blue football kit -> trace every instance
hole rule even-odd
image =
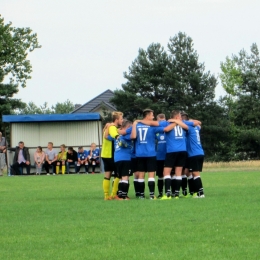
[[[198,126],[194,126],[196,127],[189,127],[188,133],[187,136],[187,149],[188,157],[191,157],[200,155],[204,155],[204,153],[200,140],[200,127]]]
[[[78,159],[83,160],[84,160],[88,157],[89,153],[87,150],[84,150],[82,153],[78,152]]]
[[[163,132],[163,128],[162,127],[158,127],[150,126],[140,123],[139,122],[136,126],[136,128],[137,136],[135,145],[136,151],[136,157],[155,157],[156,155],[156,149],[155,145],[156,135],[157,133],[161,133]]]

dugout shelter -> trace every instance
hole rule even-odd
[[[65,144],[66,147],[71,146],[77,151],[78,146],[82,146],[86,149],[89,150],[91,143],[95,142],[100,150],[102,143],[102,125],[100,113],[82,113],[80,114],[55,114],[33,115],[2,115],[2,122],[10,124],[10,138],[9,147],[16,147],[19,141],[23,141],[26,147],[28,147],[30,152],[31,164],[33,166],[34,160],[34,153],[36,150],[37,146],[42,146],[44,152],[48,142],[53,142],[54,148],[58,151],[61,144]],[[8,150],[7,155],[8,164],[12,163],[14,153]],[[32,167],[31,171],[34,172]]]

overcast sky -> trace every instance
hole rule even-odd
[[[114,90],[120,88],[125,81],[123,74],[137,56],[139,47],[146,49],[152,42],[159,42],[166,48],[169,39],[180,31],[184,32],[193,39],[195,48],[199,54],[200,62],[204,62],[207,70],[209,70],[217,76],[220,71],[220,62],[233,53],[237,54],[243,48],[248,50],[255,41],[260,48],[259,26],[260,22],[260,0],[115,0],[10,0],[1,0],[0,7],[0,12],[6,23],[11,21],[15,27],[29,27],[38,34],[38,38],[42,48],[30,53],[28,57],[31,61],[33,68],[32,79],[28,81],[26,89],[21,89],[17,97],[27,103],[32,101],[41,106],[45,101],[50,105],[62,102],[68,99],[75,103],[83,104],[107,89]],[[219,85],[216,90],[217,97],[225,93]]]

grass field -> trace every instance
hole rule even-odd
[[[102,182],[103,175],[85,175],[5,177],[0,178],[1,205],[0,242],[0,259],[125,259],[229,259],[260,259],[259,245],[260,241],[260,174],[255,169],[239,170],[233,171],[230,166],[226,170],[208,167],[202,175],[206,199],[183,199],[167,201],[136,200],[133,195],[133,185],[130,186],[130,195],[133,199],[129,201],[103,201]]]

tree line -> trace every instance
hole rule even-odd
[[[243,48],[238,54],[227,57],[225,61],[220,63],[221,71],[219,76],[220,82],[217,77],[209,71],[206,71],[204,63],[200,62],[198,53],[194,48],[193,39],[182,32],[170,38],[166,49],[159,43],[151,43],[147,49],[139,49],[137,57],[129,67],[128,72],[123,72],[126,80],[121,89],[117,89],[111,102],[131,120],[141,117],[142,110],[149,107],[154,110],[155,114],[164,113],[169,117],[170,111],[178,109],[187,112],[191,117],[203,121],[201,137],[207,161],[221,161],[259,159],[260,155],[260,132],[259,128],[260,120],[260,105],[259,101],[260,87],[260,59],[258,47],[253,43],[248,54]],[[0,15],[0,116],[10,114],[35,114],[68,113],[74,110],[74,104],[68,100],[63,103],[58,103],[50,108],[46,102],[39,106],[31,102],[27,104],[13,97],[19,90],[19,86],[26,87],[27,80],[31,78],[32,66],[27,57],[30,52],[42,47],[38,42],[37,35],[29,28],[14,28],[11,23],[5,24],[3,19]],[[227,94],[217,99],[215,95],[215,88],[219,82]],[[9,82],[5,79],[9,76]]]
[[[218,83],[218,78],[209,71],[206,71],[204,63],[200,62],[198,53],[194,48],[193,39],[182,32],[170,38],[166,49],[159,43],[153,43],[146,49],[139,49],[138,55],[124,75],[126,82],[122,85],[122,89],[117,89],[111,102],[131,120],[141,117],[142,110],[149,107],[154,110],[155,114],[164,113],[169,117],[170,110],[182,110],[188,113],[191,117],[203,121],[201,137],[207,161],[223,161],[257,159],[260,157],[260,132],[259,128],[260,120],[260,104],[259,100],[260,88],[260,58],[257,45],[253,43],[249,53],[242,49],[237,55],[233,55],[220,64],[221,70],[219,77],[226,94],[217,100],[215,96],[215,89]]]

